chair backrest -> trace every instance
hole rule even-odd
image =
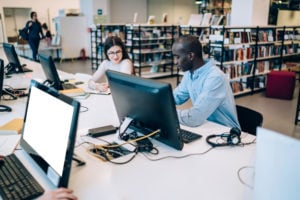
[[[245,106],[236,105],[238,120],[240,124],[242,131],[249,133],[253,135],[256,135],[256,129],[258,126],[262,126],[263,120],[263,115],[260,113],[254,110],[244,107]]]

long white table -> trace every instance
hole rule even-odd
[[[251,192],[248,187],[242,184],[238,177],[238,171],[241,167],[254,165],[255,144],[242,146],[216,148],[203,155],[196,155],[185,158],[178,159],[170,158],[157,161],[150,161],[140,153],[129,163],[122,165],[118,165],[102,161],[87,152],[87,144],[78,145],[89,139],[85,136],[87,129],[110,124],[117,126],[119,125],[117,114],[115,110],[111,95],[92,95],[88,98],[80,101],[82,106],[87,107],[89,111],[80,113],[79,118],[77,138],[75,153],[86,161],[86,165],[78,167],[74,164],[72,168],[69,185],[75,192],[79,199],[128,200],[142,199],[146,200],[161,199],[185,199],[234,200],[249,199]],[[203,135],[202,139],[185,145],[182,151],[176,150],[156,141],[152,141],[159,150],[159,155],[147,155],[154,159],[170,155],[175,156],[181,156],[193,153],[199,153],[204,152],[210,148],[204,139],[211,134],[220,134],[224,132],[228,132],[229,128],[210,122],[208,122],[203,125],[196,128],[182,127],[197,132]],[[21,63],[27,63],[28,67],[34,70],[32,73],[14,75],[9,79],[5,79],[4,83],[14,87],[28,87],[31,79],[44,80],[44,76],[39,63],[21,59]],[[26,102],[26,98],[22,98],[15,101],[1,101],[1,103],[12,107],[13,111],[9,113],[0,113],[0,126],[15,117],[24,117]],[[48,182],[46,178],[33,166],[30,158],[21,150],[17,150],[16,153],[19,157],[36,177],[41,181],[43,186],[50,189],[53,188]],[[245,170],[241,177],[245,182],[252,183],[253,172]],[[242,132],[242,142],[251,142],[255,137]],[[111,141],[117,136],[111,135],[102,138]],[[115,161],[124,161],[132,155],[127,155]],[[59,73],[65,78],[74,76],[61,72]],[[0,57],[6,60],[2,53]]]

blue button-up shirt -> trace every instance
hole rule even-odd
[[[192,102],[192,107],[184,110],[177,110],[179,122],[184,125],[193,127],[201,125],[207,120],[211,121],[230,127],[236,127],[240,128],[240,126],[237,118],[236,107],[231,87],[228,79],[222,71],[218,67],[214,65],[213,61],[208,61],[206,64],[191,73],[190,71],[185,72],[181,82],[173,93],[176,105],[180,105],[190,99]]]

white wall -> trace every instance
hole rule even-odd
[[[173,24],[178,24],[179,22],[182,24],[187,24],[190,16],[190,14],[197,14],[198,12],[198,8],[194,0],[148,0],[148,15],[155,15],[156,17],[156,23],[161,23],[161,21],[163,13],[167,13],[168,15],[168,23]]]
[[[230,23],[231,26],[249,26],[266,25],[268,24],[269,4],[269,0],[232,0],[231,25]]]
[[[108,17],[110,10],[110,4],[109,0],[80,0],[80,10],[87,18],[87,24],[89,25],[94,24],[94,15],[95,15],[99,14],[97,13],[98,9],[102,9],[103,15],[107,15]]]
[[[110,3],[110,22],[113,23],[133,23],[134,13],[138,12],[138,18],[137,22],[140,23],[145,23],[147,19],[147,0],[111,0]]]

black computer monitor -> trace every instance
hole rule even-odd
[[[4,62],[1,58],[0,61],[0,102],[3,94],[3,88],[4,72]],[[10,107],[4,105],[0,105],[0,112],[8,112],[12,110]]]
[[[16,53],[14,45],[7,43],[3,43],[3,48],[8,61],[9,62],[7,66],[6,65],[7,73],[5,74],[22,73],[27,72],[31,72],[33,71],[25,67],[27,65],[25,64],[22,65],[19,60],[17,53]]]
[[[30,89],[25,112],[23,129],[20,144],[23,150],[35,161],[34,163],[38,170],[42,171],[56,187],[67,187],[71,169],[71,165],[76,137],[78,119],[80,106],[79,102],[71,98],[60,93],[54,89],[46,86],[31,79]]]
[[[133,124],[132,122],[133,129],[143,129],[145,128],[154,131],[160,128],[161,132],[157,135],[152,136],[158,140],[176,149],[181,150],[183,147],[183,142],[180,133],[180,127],[172,91],[172,86],[168,83],[164,83],[156,81],[109,70],[107,70],[106,73],[113,99],[120,122],[126,117],[133,119]]]
[[[52,58],[53,57],[43,54],[39,54],[40,63],[41,63],[43,71],[44,71],[46,78],[46,82],[52,87],[58,90],[64,90],[63,85],[59,77],[56,67]]]

